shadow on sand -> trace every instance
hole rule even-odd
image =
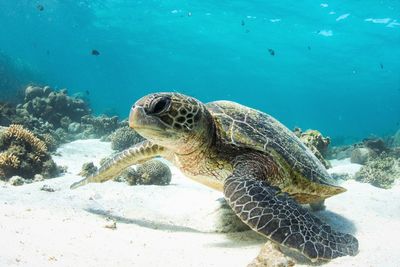
[[[84,210],[90,213],[106,218],[111,219],[119,223],[130,224],[134,224],[141,227],[157,230],[172,232],[183,232],[203,234],[224,234],[226,238],[226,242],[210,243],[209,247],[222,247],[227,248],[242,247],[254,245],[261,245],[269,241],[267,238],[249,229],[250,228],[239,231],[233,231],[224,233],[219,231],[201,231],[194,228],[184,226],[176,225],[169,223],[157,222],[144,219],[134,219],[112,214],[111,212],[100,209],[93,209],[89,208]],[[332,226],[333,229],[344,233],[356,234],[356,228],[353,222],[338,214],[328,210],[321,210],[323,211],[312,212],[315,216],[319,217],[322,221]],[[286,248],[281,248],[285,254],[295,259],[298,263],[316,266],[322,265],[327,262],[323,261],[314,263],[298,253]],[[220,213],[226,218],[227,214]],[[232,222],[234,225],[240,222]]]
[[[104,210],[96,209],[89,209],[84,210],[93,214],[98,215],[106,219],[111,219],[119,223],[130,224],[134,224],[143,227],[151,229],[164,231],[175,232],[182,232],[201,233],[206,234],[210,232],[204,232],[197,230],[193,228],[182,226],[170,224],[160,222],[156,222],[143,219],[133,219],[115,215],[110,212]]]

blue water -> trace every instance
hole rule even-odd
[[[149,92],[174,90],[194,96],[205,102],[221,99],[236,101],[271,114],[289,127],[316,128],[333,137],[362,138],[372,134],[383,135],[394,133],[400,126],[400,0],[306,1],[227,1],[223,0],[179,1],[131,1],[113,0],[91,1],[56,0],[31,1],[27,0],[0,0],[0,51],[20,64],[24,64],[40,75],[39,80],[56,88],[68,88],[71,93],[89,90],[92,107],[98,113],[113,110],[124,117],[136,99]],[[98,50],[100,55],[91,55],[92,48]],[[276,54],[270,55],[269,48]]]

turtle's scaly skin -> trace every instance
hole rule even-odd
[[[91,182],[102,182],[112,178],[129,165],[142,162],[157,156],[162,156],[177,166],[189,177],[199,182],[223,192],[229,205],[240,218],[254,230],[266,236],[276,243],[294,249],[312,260],[323,259],[327,260],[346,255],[355,255],[358,250],[358,242],[353,236],[335,231],[297,203],[313,203],[322,201],[331,196],[345,191],[344,188],[334,185],[332,179],[318,160],[306,146],[288,129],[272,117],[259,111],[228,101],[212,102],[206,105],[193,98],[176,93],[156,93],[144,97],[136,102],[131,111],[130,118],[130,126],[148,140],[120,154],[112,159],[93,176],[78,183],[75,187]]]

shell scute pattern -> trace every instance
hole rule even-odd
[[[275,152],[284,159],[287,164],[294,170],[299,173],[310,181],[327,185],[332,185],[336,184],[319,161],[312,153],[294,134],[278,121],[269,115],[234,102],[226,101],[217,101],[206,104],[207,108],[211,113],[220,128],[221,138],[226,142],[241,147],[249,147],[264,152]]]

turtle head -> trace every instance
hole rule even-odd
[[[132,107],[129,118],[129,125],[141,135],[152,142],[161,145],[178,153],[190,153],[211,140],[212,135],[214,128],[212,119],[204,104],[194,98],[176,93],[155,93],[143,97],[136,102]]]

